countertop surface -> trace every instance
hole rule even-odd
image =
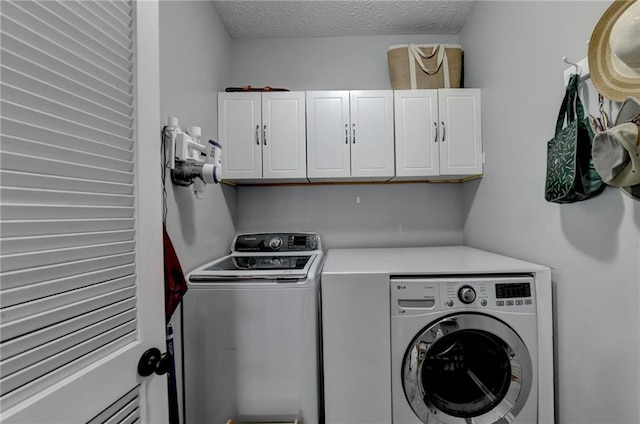
[[[465,246],[444,246],[442,247],[375,248],[329,249],[323,270],[323,274],[379,273],[390,274],[423,274],[427,275],[442,274],[504,273],[537,272],[549,270],[549,268],[536,264],[481,250]]]

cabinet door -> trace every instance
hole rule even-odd
[[[306,178],[305,108],[305,92],[274,92],[262,94],[262,112],[263,178]]]
[[[349,91],[308,91],[306,95],[307,119],[307,171],[309,179],[350,177],[350,154]]]
[[[439,89],[440,150],[440,175],[475,175],[482,174],[482,149],[481,126],[481,98],[479,89]]]
[[[393,119],[393,90],[379,90],[377,91],[350,91],[351,133],[351,173],[352,177],[393,177],[395,173]]]
[[[262,178],[262,155],[261,106],[261,93],[225,93],[218,93],[218,138],[223,150],[222,158],[223,168],[222,177],[226,179],[247,179]]]
[[[396,177],[414,177],[435,176],[439,175],[438,136],[438,101],[437,90],[400,90],[394,92],[395,142],[396,164]]]

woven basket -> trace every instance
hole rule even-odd
[[[393,90],[412,89],[459,88],[463,86],[463,52],[460,45],[448,44],[406,44],[390,46],[387,53],[391,86]]]

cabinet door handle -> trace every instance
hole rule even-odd
[[[434,143],[437,143],[438,141],[438,127],[436,122],[433,123],[434,127],[434,132],[435,136],[434,139]]]
[[[444,142],[445,141],[446,133],[445,125],[444,121],[441,121],[442,131],[442,140],[440,141]]]
[[[255,132],[256,138],[256,144],[259,145],[260,145],[259,140],[259,125],[257,125],[256,128],[256,134]]]
[[[354,145],[356,142],[356,125],[354,122],[352,125],[352,141]]]
[[[348,124],[345,124],[345,144],[348,144]]]
[[[267,144],[267,134],[266,136],[267,125],[264,125],[263,132],[263,140],[265,147]]]

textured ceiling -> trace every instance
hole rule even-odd
[[[315,1],[293,1],[241,0],[223,1],[213,0],[214,5],[231,36],[235,38],[311,37],[334,36],[375,35],[432,34],[457,34],[463,26],[467,17],[473,10],[475,2],[467,0],[362,0],[340,1],[327,0]]]

